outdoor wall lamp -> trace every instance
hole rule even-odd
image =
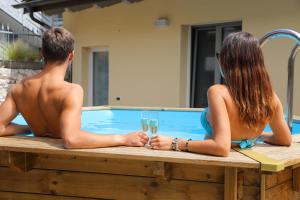
[[[159,19],[155,20],[154,25],[155,27],[160,28],[168,27],[170,24],[169,19],[165,17],[161,17],[163,18],[157,18]]]

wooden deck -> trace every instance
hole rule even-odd
[[[121,147],[94,149],[68,150],[64,149],[61,140],[46,138],[20,137],[6,137],[0,138],[0,200],[9,199],[15,200],[20,199],[30,200],[39,199],[85,200],[104,199],[152,199],[231,199],[298,199],[300,188],[300,135],[293,137],[294,144],[290,147],[277,147],[264,144],[254,147],[252,151],[258,152],[272,158],[283,161],[285,169],[278,172],[267,172],[261,171],[261,163],[236,151],[232,150],[227,158],[181,152],[163,151],[156,151],[143,148]]]
[[[68,150],[63,148],[63,144],[61,140],[57,139],[32,137],[23,137],[15,136],[13,137],[6,137],[0,138],[0,151],[13,151],[20,152],[41,153],[61,155],[65,155],[93,157],[113,158],[117,158],[117,159],[126,157],[127,159],[151,161],[159,161],[164,162],[179,163],[203,165],[228,166],[229,167],[258,168],[260,167],[260,163],[240,153],[233,150],[232,149],[228,157],[221,157],[209,156],[198,154],[182,152],[166,151],[153,150],[142,147],[118,147],[108,148],[88,149]]]

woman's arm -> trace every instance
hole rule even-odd
[[[270,120],[270,124],[272,131],[272,132],[265,133],[265,131],[262,135],[264,141],[271,144],[278,145],[290,146],[292,141],[291,134],[291,133],[287,124],[284,118],[284,114],[281,102],[280,101],[276,94],[274,94],[274,95],[276,106],[275,112],[273,117],[271,121]]]
[[[222,94],[224,92],[223,87],[219,85],[211,86],[208,92],[209,116],[210,122],[213,130],[213,134],[211,139],[193,141],[189,141],[188,150],[192,152],[212,155],[219,156],[228,156],[231,146],[231,136],[229,119],[226,106],[225,101]],[[171,150],[172,138],[163,136],[159,136],[151,140],[151,145],[153,149]],[[185,150],[186,140],[181,139],[179,142],[179,150]]]

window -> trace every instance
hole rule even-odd
[[[90,56],[90,66],[89,81],[90,79],[89,86],[89,105],[93,106],[108,105],[109,103],[108,95],[109,89],[109,53],[107,49],[96,49],[91,51]]]

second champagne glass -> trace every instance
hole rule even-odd
[[[150,113],[149,123],[149,127],[151,132],[151,136],[152,138],[157,136],[157,134],[159,126],[158,112],[154,112],[154,111]]]

